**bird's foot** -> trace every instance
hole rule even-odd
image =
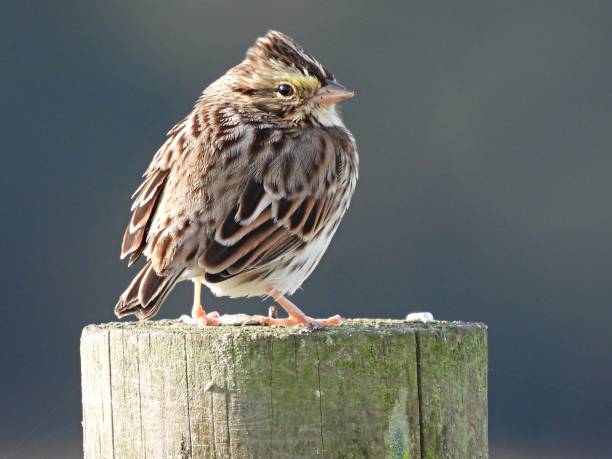
[[[215,311],[207,314],[201,309],[194,311],[193,316],[183,315],[178,319],[186,324],[202,326],[217,326],[222,323],[220,314]]]
[[[336,315],[326,319],[317,319],[309,317],[305,315],[299,316],[291,316],[284,318],[268,317],[259,315],[249,316],[247,321],[242,325],[247,325],[256,324],[266,326],[290,326],[303,327],[313,329],[321,327],[334,326],[340,325],[342,323],[342,319],[340,315]]]

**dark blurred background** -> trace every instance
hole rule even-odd
[[[0,359],[0,458],[65,458],[81,456],[79,336],[84,324],[115,320],[111,309],[134,273],[118,260],[121,237],[129,216],[129,197],[168,129],[188,112],[203,87],[238,62],[254,39],[272,27],[293,36],[359,95],[344,106],[344,119],[357,138],[361,155],[360,182],[351,208],[322,263],[295,298],[309,313],[402,318],[409,311],[429,310],[439,319],[483,321],[490,326],[490,441],[492,458],[605,458],[612,452],[612,239],[612,2],[597,1],[360,2],[354,1],[182,2],[130,1],[3,2],[0,17],[2,196]],[[171,295],[159,316],[172,319],[189,310],[191,286],[183,283]],[[208,291],[204,300],[226,312],[263,312],[269,303],[214,299]]]

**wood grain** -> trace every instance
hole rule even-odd
[[[349,320],[341,326],[310,331],[286,328],[246,327],[211,327],[203,329],[169,321],[91,325],[83,330],[81,346],[83,403],[84,455],[86,459],[109,458],[387,458],[487,458],[487,353],[486,326],[479,324],[453,323],[413,324],[389,320]]]

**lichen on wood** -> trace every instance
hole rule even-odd
[[[309,331],[292,328],[246,327],[219,327],[199,328],[170,321],[92,325],[85,328],[81,340],[84,446],[85,458],[289,458],[382,458],[487,457],[486,354],[486,327],[481,324],[450,323],[410,324],[398,320],[348,320],[342,326]]]

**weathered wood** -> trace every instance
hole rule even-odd
[[[487,458],[487,351],[486,328],[483,324],[449,323],[418,324],[387,320],[350,320],[341,326],[311,331],[287,328],[243,327],[211,327],[202,329],[172,321],[91,325],[83,330],[81,341],[84,447],[85,458],[311,458]]]

